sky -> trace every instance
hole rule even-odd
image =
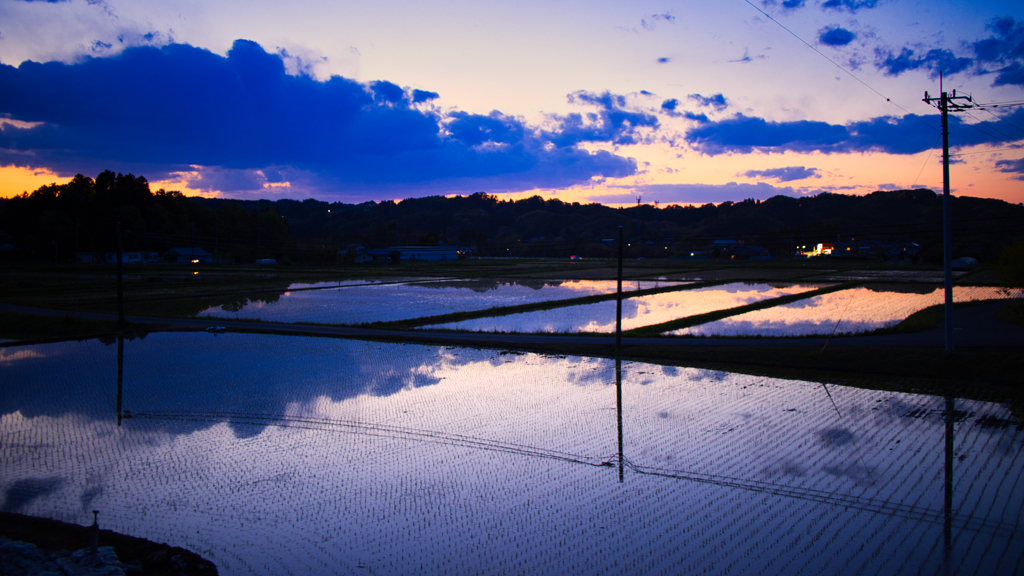
[[[316,199],[351,203],[482,192],[515,199],[535,195],[571,202],[689,204],[833,193],[856,194],[911,188],[942,190],[940,115],[923,98],[944,89],[995,106],[950,115],[951,187],[954,194],[1024,202],[1024,105],[1024,63],[1024,5],[1016,1],[967,2],[888,0],[551,1],[382,0],[377,2],[228,0],[0,0],[0,196],[7,197],[82,173],[93,177],[104,169],[145,176],[153,187],[212,197]]]

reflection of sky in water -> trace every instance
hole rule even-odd
[[[294,285],[276,301],[270,302],[251,301],[236,313],[216,306],[201,312],[199,316],[286,322],[307,322],[351,324],[379,321],[392,321],[457,312],[461,312],[610,293],[616,290],[616,281],[470,280],[447,280],[412,284],[400,283],[373,285],[363,283],[338,286],[334,283],[324,283],[335,287],[312,290],[297,290],[314,285]],[[623,283],[623,291],[684,284],[680,282],[648,281],[628,281]]]
[[[837,334],[863,332],[894,325],[921,309],[944,302],[944,292],[942,288],[921,287],[917,293],[876,288],[856,288],[823,295],[780,306],[752,312],[668,333],[674,335],[726,336],[790,336],[831,334],[835,328]],[[1023,292],[1017,288],[1008,294],[998,287],[954,287],[954,301],[959,302],[1009,297],[1020,298]]]
[[[625,330],[656,324],[694,315],[748,304],[771,298],[818,289],[828,284],[804,285],[750,283],[737,282],[725,285],[624,299],[622,307],[622,326]],[[423,329],[448,329],[472,331],[501,332],[585,332],[611,333],[615,331],[616,302],[612,301],[592,304],[428,326]]]
[[[174,333],[125,342],[124,406],[136,416],[114,425],[116,348],[92,341],[24,347],[6,366],[0,417],[0,491],[5,509],[87,525],[95,508],[104,527],[190,548],[216,562],[221,574],[354,573],[361,565],[378,574],[499,573],[869,573],[938,572],[942,567],[944,402],[941,398],[831,386],[840,417],[819,384],[627,362],[623,369],[625,483],[618,483],[617,450],[615,375],[613,361],[477,350],[263,335]],[[956,407],[952,572],[1011,573],[1024,561],[1022,454],[1024,435],[1019,419],[999,405],[959,400]]]
[[[288,290],[313,289],[323,289],[335,287],[340,287],[364,285],[385,284],[427,281],[437,279],[425,278],[382,278],[380,279],[362,279],[331,281],[324,281],[312,283],[293,283],[288,286]]]

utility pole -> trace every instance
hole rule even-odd
[[[944,330],[945,352],[950,353],[954,352],[953,329],[953,295],[951,257],[952,252],[949,168],[949,144],[948,115],[949,111],[957,112],[969,109],[974,106],[960,104],[955,101],[960,100],[973,101],[971,96],[957,96],[955,89],[951,95],[944,91],[942,87],[942,74],[940,71],[940,96],[937,98],[930,96],[926,90],[923,101],[931,106],[936,101],[941,114],[942,137],[943,143],[943,215],[944,255],[944,279],[945,299],[944,309],[945,323]]]
[[[641,207],[641,196],[637,196],[637,240],[638,244],[640,243],[642,238],[641,235],[641,215],[640,211]]]
[[[621,347],[621,329],[622,305],[623,249],[623,228],[621,225],[618,230],[618,242],[617,246],[618,250],[617,275],[616,322],[615,354],[618,359]]]
[[[117,220],[116,227],[117,253],[116,259],[117,269],[117,299],[118,321],[118,329],[123,330],[126,323],[124,314],[123,295],[123,282],[122,259],[122,237],[121,222]]]

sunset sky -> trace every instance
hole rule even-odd
[[[0,196],[9,196],[82,173],[93,177],[104,169],[146,176],[153,188],[236,198],[309,198],[348,202],[484,192],[515,198],[533,194],[580,202],[684,204],[833,192],[854,194],[913,187],[942,188],[939,113],[922,101],[925,92],[939,93],[939,70],[945,70],[945,89],[973,95],[975,103],[1024,103],[1024,5],[1018,1],[797,0],[643,1],[321,1],[81,0],[51,1],[0,0]],[[951,117],[953,193],[1024,202],[1024,106],[977,109]]]

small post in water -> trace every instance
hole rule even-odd
[[[98,510],[93,510],[94,517],[94,521],[91,527],[91,552],[94,556],[98,554],[98,538],[99,534],[98,521]]]

